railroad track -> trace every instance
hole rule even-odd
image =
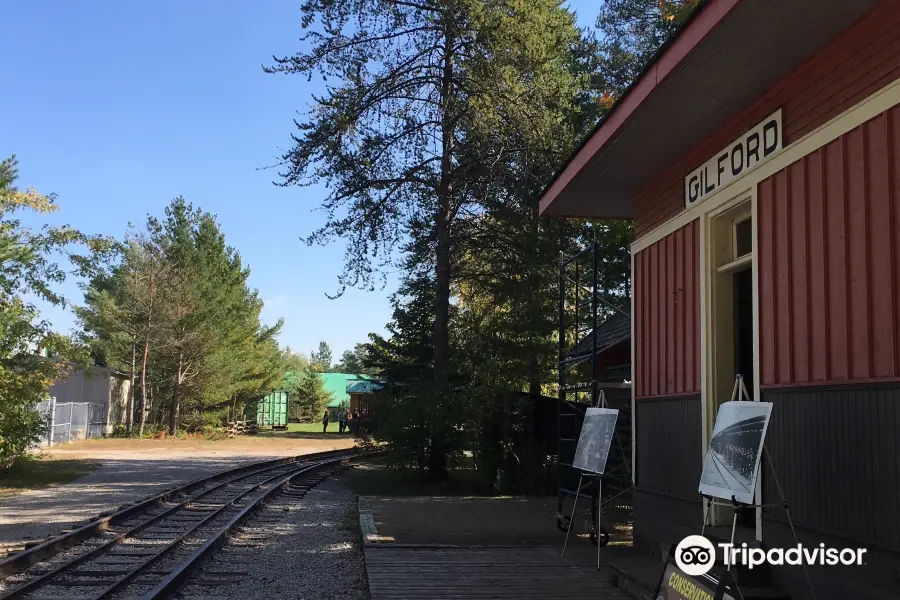
[[[361,455],[358,451],[341,450],[254,464],[221,473],[172,490],[22,552],[0,563],[0,577],[7,575],[0,584],[0,600],[22,599],[37,600],[139,598],[150,599],[171,597],[197,573],[209,558],[245,520],[268,500],[279,494],[301,498],[313,483],[323,479],[343,461]],[[231,582],[238,573],[205,573],[204,585]]]

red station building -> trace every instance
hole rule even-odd
[[[781,502],[772,472],[778,477],[802,544],[868,549],[864,567],[811,567],[817,597],[883,599],[900,597],[900,80],[900,0],[708,0],[666,45],[569,160],[543,194],[540,205],[543,216],[634,219],[632,324],[633,422],[636,545],[658,550],[700,530],[704,510],[697,483],[719,404],[730,399],[736,373],[745,377],[752,398],[775,403],[766,443],[771,465],[763,460],[757,503]],[[771,547],[795,545],[785,512],[779,508],[753,508],[740,515],[738,539]],[[811,597],[800,567],[771,568],[771,584],[795,598]],[[731,510],[713,510],[713,536],[730,536]]]

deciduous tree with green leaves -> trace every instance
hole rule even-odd
[[[65,298],[53,289],[54,285],[63,281],[68,272],[50,259],[54,253],[61,252],[69,258],[78,274],[88,275],[94,265],[87,255],[76,254],[73,248],[86,246],[88,251],[101,255],[109,251],[112,242],[106,238],[85,235],[69,227],[44,227],[38,232],[23,226],[16,213],[30,211],[37,214],[47,214],[57,210],[56,197],[43,195],[32,189],[23,191],[14,186],[18,176],[17,161],[14,156],[0,161],[0,469],[7,468],[46,433],[44,417],[36,409],[36,405],[45,399],[50,384],[66,374],[69,363],[87,358],[87,352],[74,345],[69,338],[53,332],[47,322],[40,320],[37,308],[25,298],[35,296],[55,305],[65,305]]]

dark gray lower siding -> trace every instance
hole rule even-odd
[[[635,545],[657,547],[661,544],[672,544],[700,528],[702,516],[700,497],[697,491],[701,468],[701,407],[699,396],[641,399],[636,401],[635,416],[636,453],[635,532]]]
[[[811,567],[809,571],[815,591],[817,600],[897,600],[900,596],[900,554],[887,550],[883,550],[825,534],[796,527],[797,535],[804,547],[816,547],[823,542],[827,548],[866,548],[864,566],[827,566]],[[793,600],[812,600],[802,567],[783,566],[769,569],[772,585],[790,594]],[[796,545],[789,525],[764,518],[764,540],[767,547],[791,547]]]
[[[867,548],[867,565],[863,567],[821,567],[815,570],[814,579],[819,599],[856,597],[877,598],[900,598],[900,385],[870,384],[764,390],[761,399],[775,404],[765,444],[772,464],[764,460],[761,466],[764,503],[779,503],[782,499],[777,483],[781,484],[795,527],[803,544],[844,548]],[[764,541],[771,547],[795,544],[784,511],[776,508],[764,510]],[[794,592],[796,598],[804,598],[806,583],[801,570],[773,569],[774,582]]]
[[[819,567],[810,569],[818,600],[856,599],[883,600],[900,598],[900,384],[870,384],[864,385],[763,390],[761,399],[776,405],[765,443],[771,463],[764,459],[761,468],[764,503],[777,503],[782,500],[772,472],[778,475],[800,542],[809,547],[866,548],[866,564],[861,567]],[[679,397],[636,400],[636,444],[635,543],[642,547],[656,548],[676,543],[685,536],[699,532],[702,516],[700,497],[697,492],[702,460],[700,398]],[[795,543],[783,509],[773,508],[764,510],[764,540],[767,547],[789,547]],[[771,583],[797,600],[811,599],[803,570],[798,567],[771,568]]]

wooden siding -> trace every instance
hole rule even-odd
[[[900,377],[900,238],[900,178],[897,171],[900,158],[900,106],[871,120],[758,184],[758,247],[761,386],[892,379]]]
[[[835,38],[824,49],[767,91],[754,103],[742,111],[650,183],[635,198],[635,231],[638,238],[683,211],[683,178],[688,173],[779,107],[783,108],[784,145],[788,145],[850,108],[900,76],[900,3],[885,0],[869,14]]]
[[[900,505],[897,501],[900,479],[900,385],[845,386],[769,391],[763,393],[762,400],[774,402],[774,411],[767,434],[766,447],[786,497],[794,525],[886,548],[900,550]],[[769,464],[764,461],[762,465],[764,503],[777,503],[781,501]],[[765,508],[765,518],[785,521],[784,510]]]
[[[700,393],[699,259],[699,221],[694,221],[638,253],[634,259],[634,301],[635,363],[633,371],[636,398],[640,398]]]
[[[701,403],[698,396],[643,400],[636,402],[635,414],[636,456],[636,485],[643,490],[686,499],[699,499],[698,485],[702,468],[701,415]]]

